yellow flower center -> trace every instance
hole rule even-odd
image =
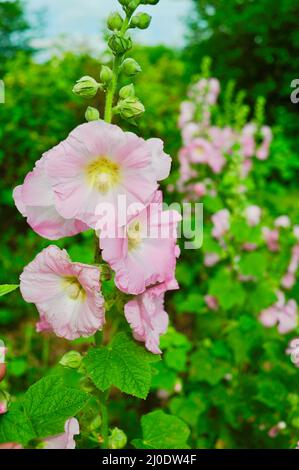
[[[138,248],[141,243],[142,239],[142,235],[141,233],[142,227],[140,222],[138,221],[133,221],[129,226],[127,231],[128,237],[128,247],[129,251]]]
[[[83,302],[86,296],[86,293],[76,277],[65,277],[63,280],[63,287],[65,290],[67,294],[70,299],[79,301]]]
[[[120,179],[120,168],[118,164],[114,162],[103,156],[97,158],[90,163],[88,165],[86,169],[87,178],[90,185],[101,193],[104,194],[108,192],[112,187],[119,183]]]

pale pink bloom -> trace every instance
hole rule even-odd
[[[283,277],[281,281],[281,286],[285,288],[286,289],[291,289],[294,285],[296,280],[294,274],[287,272]]]
[[[156,283],[161,283],[173,278],[178,250],[176,246],[177,232],[177,225],[181,218],[180,214],[175,211],[162,211],[162,196],[158,190],[153,201],[143,211],[131,220],[127,227],[122,227],[114,237],[109,236],[105,237],[101,233],[100,246],[103,250],[102,254],[103,258],[111,267],[116,273],[115,280],[117,287],[124,292],[137,295],[143,293],[147,287]]]
[[[195,110],[195,104],[189,101],[185,101],[181,103],[180,109],[179,126],[180,128],[184,128],[186,124],[192,120],[194,116]]]
[[[53,150],[48,153],[46,161],[46,172],[50,179],[55,195],[55,203],[57,211],[65,218],[78,218],[94,228],[96,222],[95,211],[97,206],[102,203],[109,204],[113,207],[118,207],[119,196],[125,197],[128,208],[132,203],[141,203],[145,205],[149,203],[158,186],[157,182],[169,175],[170,167],[170,157],[163,152],[163,143],[156,139],[146,141],[132,133],[123,131],[117,126],[100,121],[94,121],[79,126],[71,132],[67,139],[61,143]],[[59,153],[59,158],[55,157]]]
[[[278,297],[278,301],[272,306],[262,311],[260,316],[260,320],[262,324],[266,327],[270,327],[274,326],[278,323],[278,332],[281,334],[285,334],[291,331],[297,327],[298,320],[297,313],[297,305],[296,301],[292,299],[286,302],[283,294],[279,291]]]
[[[288,272],[295,274],[298,268],[299,264],[299,246],[297,243],[292,249],[292,254],[290,263],[288,267]]]
[[[222,237],[226,234],[230,227],[230,214],[228,210],[226,209],[222,209],[214,214],[211,218],[214,226],[212,230],[212,234],[214,238],[218,239]]]
[[[73,436],[80,434],[79,424],[76,418],[71,418],[66,421],[65,425],[65,429],[64,433],[54,436],[45,439],[43,449],[76,449],[76,443]]]
[[[89,228],[84,223],[75,219],[64,219],[57,211],[54,204],[54,193],[51,187],[49,179],[46,175],[45,170],[45,164],[47,153],[45,156],[37,162],[33,171],[28,173],[24,181],[23,185],[15,187],[13,195],[16,206],[22,215],[27,218],[27,222],[33,230],[41,236],[48,239],[53,240],[75,235]],[[59,158],[54,148],[53,150],[53,158]]]
[[[245,217],[249,226],[255,226],[259,224],[261,218],[262,212],[261,208],[256,205],[250,205],[252,206],[248,206],[245,210]]]
[[[242,247],[243,250],[249,252],[255,251],[257,248],[257,244],[248,242],[247,242],[243,244]]]
[[[209,155],[207,163],[215,174],[219,174],[222,170],[226,163],[226,159],[223,156],[221,152],[216,149],[214,149],[212,153]]]
[[[193,187],[193,189],[195,193],[198,197],[203,197],[206,193],[206,187],[204,183],[195,183]]]
[[[182,138],[184,145],[187,145],[191,143],[198,134],[199,132],[199,125],[193,122],[188,122],[182,130]]]
[[[265,160],[268,158],[270,145],[273,137],[271,129],[267,126],[263,126],[260,131],[263,138],[263,142],[262,143],[258,148],[256,152],[256,155],[259,160]]]
[[[256,144],[255,143],[255,134],[257,130],[256,124],[252,123],[248,123],[250,124],[245,125],[242,131],[241,138],[240,137],[241,152],[242,154],[246,159],[251,157],[254,156]]]
[[[279,423],[271,428],[268,432],[268,436],[272,438],[274,438],[278,435],[280,431],[284,430],[286,427],[286,423],[284,422],[279,422]]]
[[[214,150],[212,144],[208,141],[205,139],[201,138],[197,137],[199,138],[194,139],[192,143],[188,148],[190,153],[190,159],[192,163],[204,163],[208,164],[209,159]]]
[[[293,233],[296,239],[299,239],[299,225],[295,225],[293,229]]]
[[[24,270],[20,277],[20,288],[23,298],[28,302],[35,304],[40,314],[41,320],[38,324],[39,331],[46,329],[54,331],[57,336],[72,340],[77,338],[90,336],[103,327],[104,321],[104,300],[100,291],[100,273],[98,267],[77,263],[72,263],[66,251],[54,246],[49,246],[40,253],[36,257]]]
[[[143,342],[148,350],[155,354],[160,354],[161,352],[159,346],[160,340],[160,336],[166,333],[168,326],[168,315],[164,308],[164,295],[167,290],[174,290],[180,288],[175,280],[174,280],[157,285],[148,289],[142,294],[130,301],[125,306],[125,316],[133,331],[133,335],[136,340]]]
[[[279,250],[279,234],[278,230],[272,230],[267,227],[263,227],[262,230],[263,236],[269,250],[273,252],[275,252]]]
[[[219,304],[217,298],[213,296],[209,295],[206,295],[204,298],[205,302],[209,309],[215,311],[219,308]]]
[[[220,91],[220,84],[219,80],[215,78],[211,78],[208,83],[208,92],[206,96],[206,101],[209,105],[213,105],[216,104]]]
[[[274,225],[277,227],[286,228],[290,227],[291,223],[290,219],[287,215],[284,215],[280,216],[275,220]]]
[[[219,255],[216,253],[206,253],[204,257],[204,265],[207,267],[211,267],[218,263],[220,259]]]
[[[242,178],[246,178],[250,172],[252,168],[253,164],[252,165],[252,160],[248,158],[245,158],[242,163],[241,172],[241,176]]]

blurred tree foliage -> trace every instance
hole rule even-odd
[[[20,0],[6,1],[0,0],[0,49],[1,53],[0,68],[0,74],[2,74],[7,60],[12,59],[17,52],[23,51],[24,53],[31,54],[33,50],[29,43],[31,26],[26,18],[24,8],[24,4]]]
[[[236,79],[238,86],[246,90],[250,98],[254,99],[260,95],[265,96],[268,104],[267,109],[268,116],[271,121],[283,126],[296,141],[296,149],[298,145],[298,106],[290,102],[291,80],[298,78],[299,62],[299,32],[298,28],[299,8],[299,2],[292,0],[230,0],[226,1],[218,0],[194,0],[195,14],[190,21],[189,43],[187,49],[191,70],[197,72],[198,64],[205,55],[212,56],[214,73],[221,82]]]

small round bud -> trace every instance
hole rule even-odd
[[[115,34],[110,37],[108,44],[110,48],[115,55],[122,55],[132,48],[132,41],[130,37],[124,37],[118,34]]]
[[[124,87],[120,89],[119,94],[120,97],[124,99],[130,97],[134,97],[135,95],[135,89],[133,84],[129,84],[131,85],[124,86]]]
[[[98,110],[96,108],[92,107],[89,106],[86,111],[85,113],[85,117],[86,121],[91,122],[91,121],[95,121],[100,119],[100,114]]]
[[[95,96],[100,86],[95,79],[89,76],[84,76],[77,81],[73,89],[73,93],[79,96],[86,98],[91,98]]]
[[[110,67],[103,65],[101,71],[100,77],[102,82],[105,84],[109,84],[111,81],[113,77],[113,73]]]
[[[121,16],[118,12],[114,12],[110,14],[107,21],[107,25],[110,30],[115,31],[120,31],[122,27],[123,23],[123,20]]]
[[[145,112],[145,109],[143,105],[139,100],[138,98],[134,97],[129,97],[122,100],[118,103],[118,104],[117,108],[122,118],[127,119],[133,119],[138,117]]]
[[[138,13],[131,19],[130,26],[132,28],[147,29],[149,26],[151,22],[152,17],[146,13],[139,12],[141,13]]]
[[[108,439],[108,448],[111,449],[121,449],[125,447],[127,443],[127,437],[125,433],[121,430],[119,428],[115,427],[116,428],[112,429],[111,433]]]
[[[135,60],[131,58],[126,58],[122,64],[121,68],[122,72],[128,76],[134,76],[142,71],[141,67],[140,66]]]
[[[128,5],[128,9],[132,11],[135,11],[138,7],[140,4],[140,0],[131,0]]]
[[[65,354],[59,362],[62,366],[67,367],[73,369],[78,369],[80,366],[82,361],[82,357],[80,353],[76,351],[69,351],[69,352]]]

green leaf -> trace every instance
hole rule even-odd
[[[149,449],[186,449],[190,448],[187,443],[190,433],[188,426],[180,419],[174,416],[165,414],[162,410],[158,410],[143,416],[141,420],[143,435],[143,439],[135,439],[132,443],[136,448]]]
[[[160,359],[160,357],[149,352],[128,337],[123,333],[119,333],[108,346],[104,347],[91,349],[84,360],[88,375],[95,384],[97,388],[103,391],[113,385],[118,388],[123,392],[144,399],[147,397],[151,385],[152,373],[151,363]]]
[[[199,416],[206,410],[207,406],[206,400],[203,395],[195,392],[186,397],[175,397],[171,400],[170,405],[170,409],[171,413],[177,416],[182,419],[188,424],[195,427]]]
[[[78,413],[89,400],[89,396],[79,390],[65,386],[61,377],[56,375],[51,375],[42,379],[30,387],[21,400],[10,407],[8,412],[0,418],[0,442],[17,442],[25,445],[31,440],[35,438],[44,438],[61,433],[63,433],[65,421]]]
[[[203,349],[197,351],[191,355],[190,378],[191,381],[203,381],[208,383],[211,385],[215,385],[221,381],[227,373],[231,373],[231,368],[229,364],[224,361],[214,357],[208,350]]]
[[[19,285],[15,285],[3,284],[5,285],[0,285],[0,297],[9,293],[15,290],[19,287]]]

